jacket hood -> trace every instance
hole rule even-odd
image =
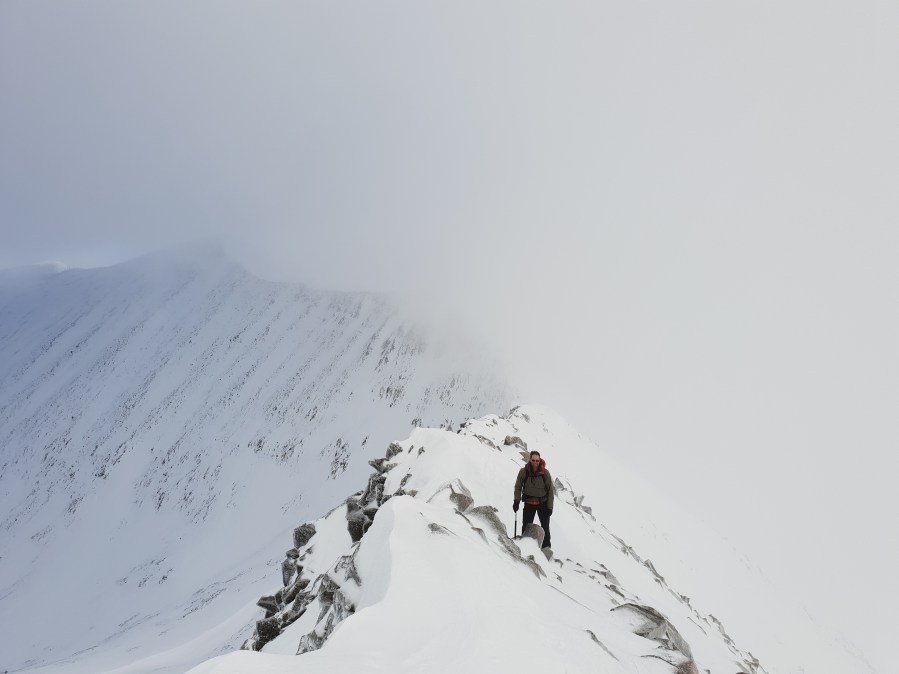
[[[533,469],[529,460],[526,467],[529,471],[536,475],[541,475],[545,472],[546,468],[546,462],[541,456],[540,462],[537,468]]]

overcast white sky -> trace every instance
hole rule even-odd
[[[299,280],[324,288],[391,290],[458,312],[481,334],[504,349],[528,383],[530,400],[550,404],[688,506],[713,510],[711,523],[752,555],[773,581],[789,587],[825,623],[833,623],[859,644],[882,674],[894,667],[889,626],[899,597],[895,483],[899,441],[899,3],[856,0],[542,2],[60,2],[0,0],[0,268],[54,259],[76,266],[107,264],[199,235],[219,237],[248,268],[267,278]]]

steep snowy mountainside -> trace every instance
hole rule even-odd
[[[113,267],[85,270],[55,268],[37,273],[0,275],[0,619],[3,625],[0,672],[55,664],[64,671],[101,671],[183,645],[184,636],[203,633],[248,602],[275,541],[299,518],[313,518],[342,500],[369,473],[368,461],[415,425],[442,426],[511,403],[502,374],[480,353],[447,348],[383,297],[359,293],[331,293],[256,279],[216,250],[203,248],[159,253]]]
[[[864,665],[833,641],[817,635],[807,619],[793,616],[788,606],[707,532],[667,506],[661,498],[546,408],[526,405],[503,417],[492,415],[467,422],[459,432],[419,428],[406,440],[391,445],[364,487],[322,518],[297,527],[283,562],[272,569],[270,589],[260,600],[254,629],[243,650],[202,663],[191,674],[285,674],[289,672],[443,672],[472,671],[627,672],[637,674],[785,674],[797,672],[840,674],[865,670]],[[513,539],[512,485],[528,449],[540,449],[553,472],[557,494],[551,525],[554,551],[545,556],[533,538]]]

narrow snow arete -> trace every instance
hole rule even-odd
[[[279,569],[280,583],[258,601],[260,614],[243,651],[217,658],[190,670],[194,674],[321,672],[390,672],[527,671],[656,674],[774,674],[778,672],[846,672],[858,667],[851,655],[829,645],[799,620],[788,627],[790,619],[758,578],[751,584],[756,604],[733,605],[732,589],[748,580],[725,547],[668,508],[647,488],[547,408],[518,407],[505,417],[491,415],[467,422],[458,432],[418,428],[407,440],[391,444],[384,457],[370,462],[374,470],[365,487],[319,520],[299,525]],[[516,473],[530,450],[538,448],[555,472],[554,554],[544,554],[532,538],[510,539],[513,518],[509,497]],[[716,586],[720,579],[696,573],[691,556],[727,567],[731,587]]]

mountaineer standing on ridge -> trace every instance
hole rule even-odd
[[[526,466],[520,469],[515,483],[513,507],[514,512],[518,512],[520,501],[524,500],[523,522],[522,531],[533,521],[536,513],[545,532],[542,548],[551,548],[550,529],[550,519],[553,509],[554,492],[551,475],[546,468],[546,462],[541,457],[539,451],[530,451],[530,457]]]

